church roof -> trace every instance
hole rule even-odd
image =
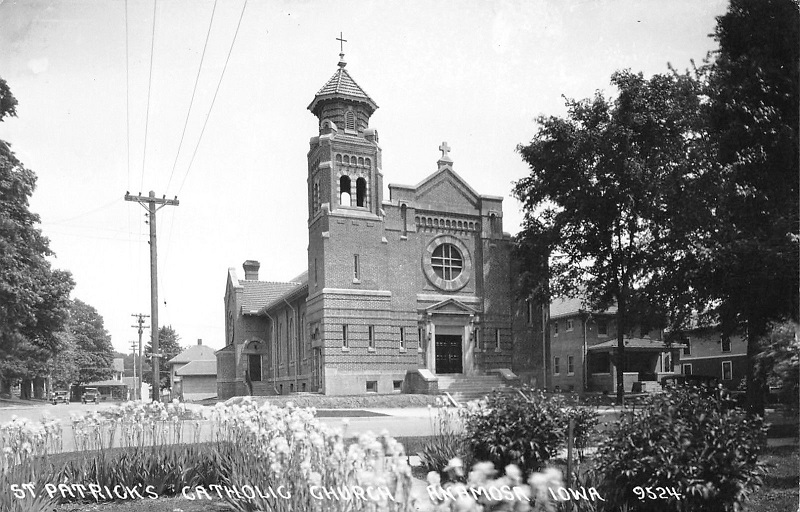
[[[300,285],[300,283],[294,282],[272,282],[249,280],[243,280],[238,282],[243,286],[242,306],[242,313],[247,314],[259,310],[264,306],[271,303],[288,292]]]
[[[325,100],[338,99],[347,99],[367,104],[372,112],[379,107],[364,90],[354,81],[349,72],[344,69],[344,63],[340,61],[339,68],[320,90],[318,91],[308,109],[316,114],[316,110],[319,104]]]
[[[188,348],[169,360],[166,364],[169,365],[179,363],[186,363],[197,360],[215,360],[214,350],[207,346],[203,345],[193,345]]]

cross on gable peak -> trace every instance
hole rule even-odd
[[[449,153],[451,149],[446,141],[439,146],[439,150],[443,153],[442,154],[439,160],[439,164],[446,163],[451,163],[454,161],[450,158]]]

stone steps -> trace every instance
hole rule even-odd
[[[443,395],[447,393],[460,403],[464,403],[473,400],[479,399],[491,394],[495,389],[504,390],[513,390],[514,388],[507,386],[499,375],[460,376],[438,376],[438,385],[439,393]]]

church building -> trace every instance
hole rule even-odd
[[[389,198],[385,198],[381,148],[377,131],[368,124],[378,105],[351,77],[342,54],[336,71],[317,93],[308,108],[319,121],[319,132],[311,137],[307,158],[308,237],[307,272],[283,283],[258,280],[259,262],[246,260],[242,279],[232,267],[228,272],[225,293],[226,347],[216,352],[218,396],[285,394],[295,392],[318,392],[334,396],[372,393],[435,393],[443,390],[443,378],[476,379],[495,374],[498,380],[545,383],[543,329],[547,317],[529,301],[517,301],[512,290],[511,238],[503,229],[503,198],[477,193],[455,170],[448,143],[442,143],[434,172],[416,185],[388,184]]]

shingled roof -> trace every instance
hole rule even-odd
[[[363,103],[369,106],[370,110],[370,114],[376,110],[378,106],[364,90],[358,85],[344,68],[344,62],[339,62],[339,68],[320,90],[316,94],[314,99],[308,107],[309,110],[316,114],[317,107],[324,101],[332,99],[347,99]]]
[[[298,282],[272,282],[248,280],[242,280],[238,282],[243,288],[243,294],[241,307],[243,314],[251,314],[274,301],[300,285]]]
[[[165,364],[169,365],[179,363],[186,363],[197,360],[215,360],[214,350],[208,346],[202,345],[192,345],[171,359]]]
[[[196,375],[216,375],[217,371],[217,362],[215,358],[214,360],[195,360],[176,370],[176,374],[181,376]]]
[[[602,314],[616,314],[617,310],[617,306],[613,305],[603,311],[594,311],[587,308],[582,298],[561,298],[553,301],[550,305],[550,318],[557,318],[571,316],[583,312],[587,313]]]

